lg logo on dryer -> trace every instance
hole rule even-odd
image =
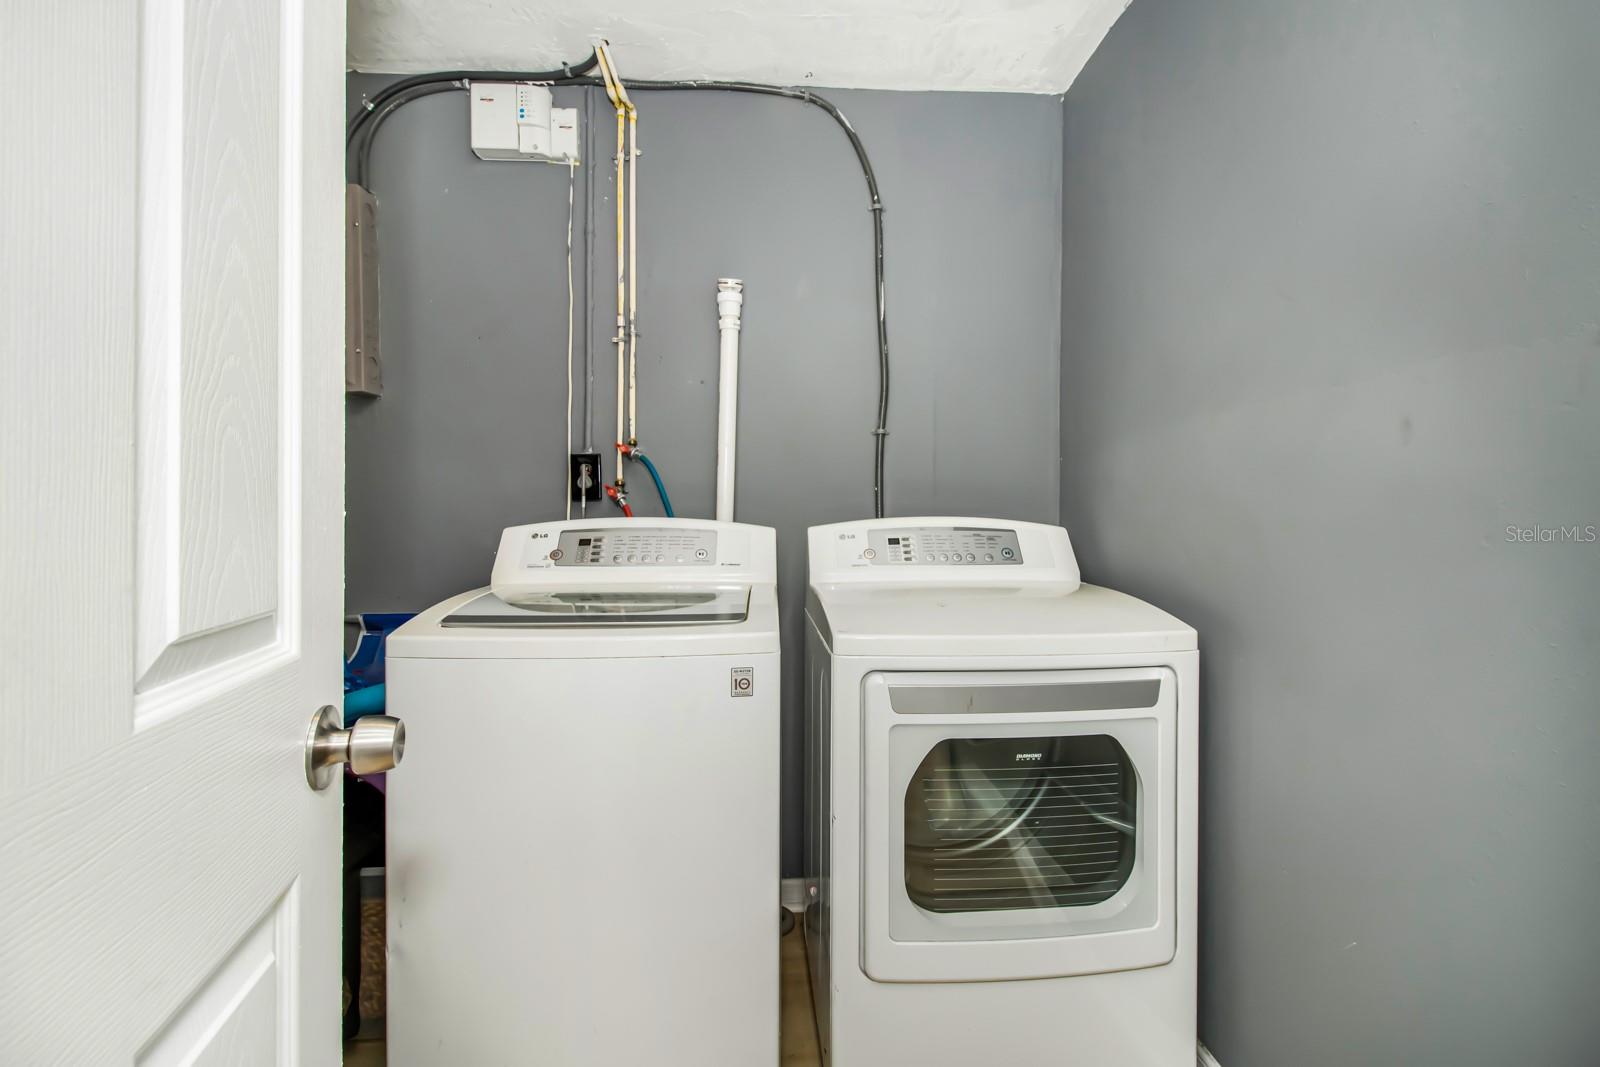
[[[1015,755],[1014,760],[1020,762],[1036,762],[1042,760],[1042,752],[1034,752],[1030,753],[1019,753]]]

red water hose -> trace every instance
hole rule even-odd
[[[633,514],[631,507],[628,503],[625,493],[619,491],[615,485],[608,484],[604,487],[606,495],[619,506],[624,516],[631,518]]]

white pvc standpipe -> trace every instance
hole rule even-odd
[[[737,431],[739,337],[742,301],[742,280],[725,278],[718,281],[717,303],[719,316],[720,354],[716,496],[716,520],[730,523],[734,518],[735,460]]]

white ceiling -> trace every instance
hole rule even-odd
[[[603,6],[588,0],[349,0],[349,66],[361,71],[406,72],[446,69],[543,69],[587,56],[592,37],[608,38],[623,78],[708,78],[903,90],[974,90],[1062,93],[1071,83],[1130,0],[745,0],[717,5],[698,0],[614,0]]]

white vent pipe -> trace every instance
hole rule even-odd
[[[724,278],[718,280],[717,302],[719,319],[720,355],[716,497],[716,520],[726,522],[734,520],[735,460],[737,429],[739,340],[743,285],[740,279]]]

